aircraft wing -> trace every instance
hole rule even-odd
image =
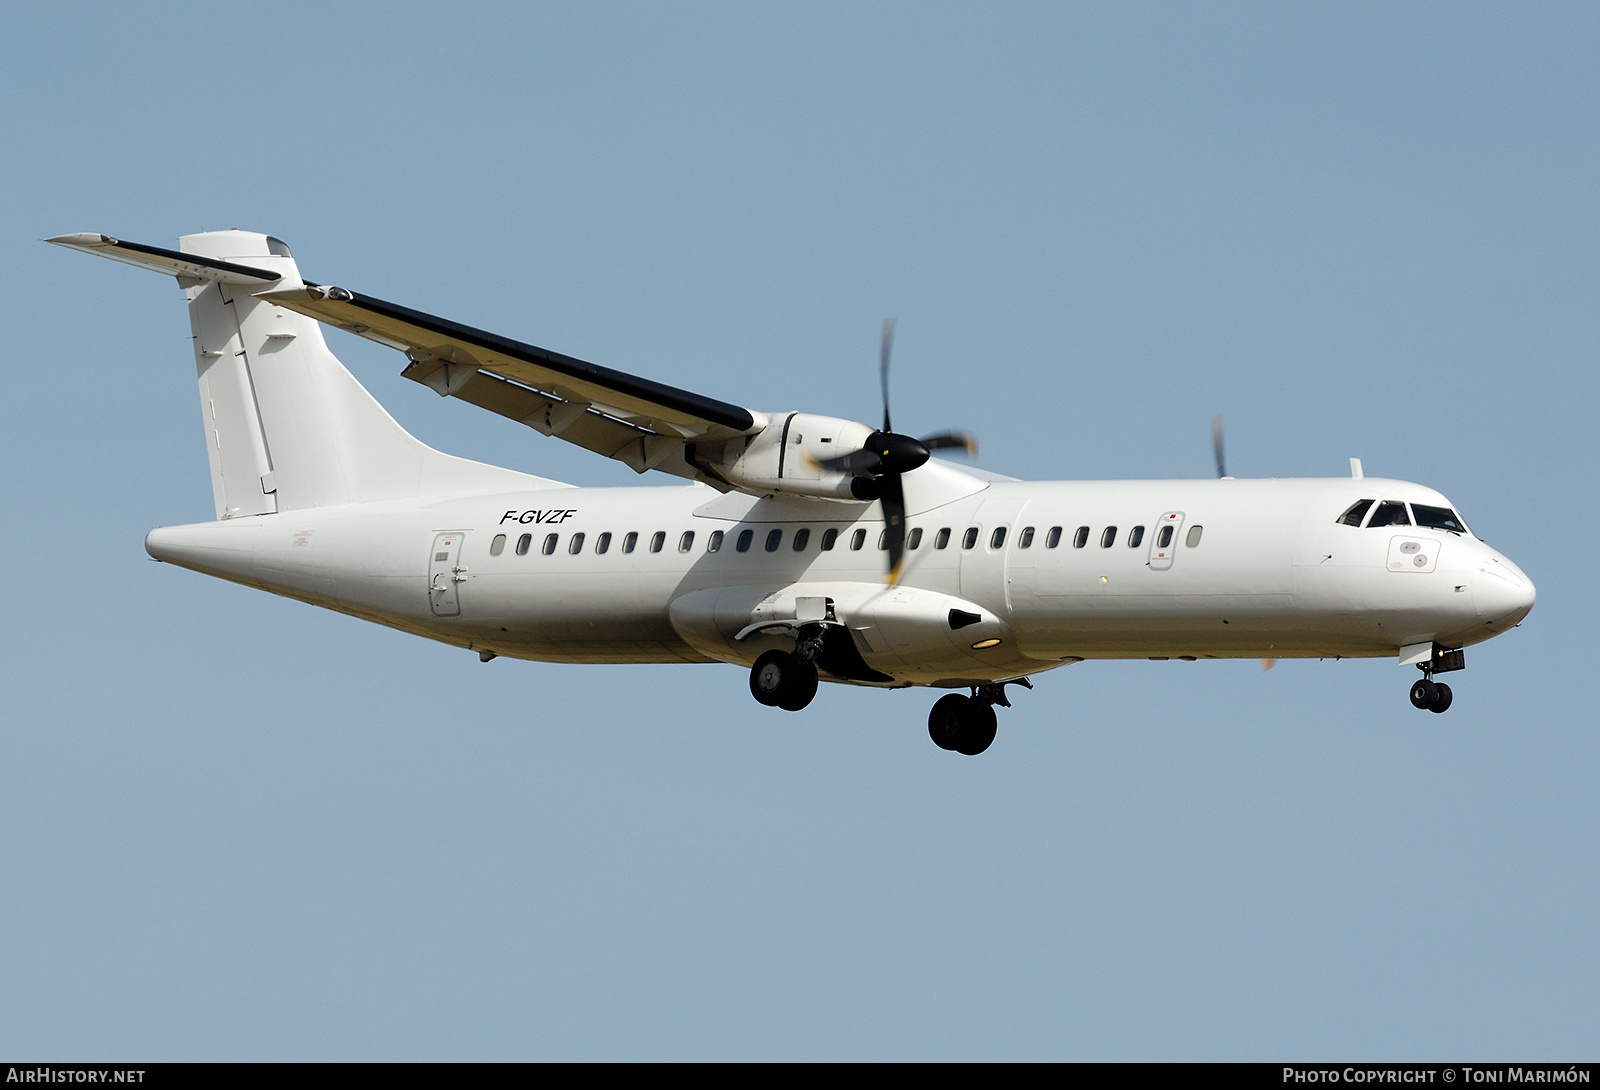
[[[404,352],[411,361],[401,374],[430,387],[443,396],[452,396],[620,461],[641,473],[654,468],[690,478],[704,478],[694,463],[693,443],[720,444],[765,427],[766,418],[747,409],[487,332],[339,287],[310,286],[260,292],[259,298]]]

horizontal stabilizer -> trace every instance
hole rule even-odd
[[[279,283],[284,278],[278,273],[229,261],[119,240],[106,235],[94,233],[74,233],[48,238],[47,242],[170,275],[195,281],[207,281],[258,288]]]

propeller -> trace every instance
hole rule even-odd
[[[1224,431],[1223,416],[1219,414],[1213,420],[1211,426],[1212,443],[1217,469],[1218,478],[1226,478],[1223,435]]]
[[[880,501],[885,516],[889,559],[888,582],[892,584],[898,581],[904,559],[906,532],[902,476],[927,462],[933,451],[963,449],[970,457],[977,454],[977,442],[970,434],[956,431],[941,432],[919,439],[892,432],[889,393],[889,369],[896,321],[890,317],[884,321],[880,349],[880,380],[884,409],[882,429],[871,433],[862,448],[837,457],[816,462],[820,468],[848,473],[854,476],[850,489],[858,499]]]

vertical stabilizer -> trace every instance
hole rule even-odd
[[[235,230],[188,235],[176,252],[90,234],[66,235],[48,241],[176,276],[188,300],[215,505],[219,519],[319,507],[451,493],[466,494],[558,486],[557,482],[442,454],[414,439],[379,405],[326,347],[319,322],[255,297],[261,290],[294,288],[304,284],[287,245],[267,235]]]

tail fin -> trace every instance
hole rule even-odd
[[[123,242],[100,235],[65,235],[48,241],[176,276],[188,300],[215,503],[218,519],[300,509],[446,493],[492,492],[558,486],[556,482],[441,454],[412,437],[365,390],[327,348],[318,322],[254,297],[260,290],[290,288],[303,283],[288,247],[276,238],[251,232],[227,231],[184,236],[178,252]]]

